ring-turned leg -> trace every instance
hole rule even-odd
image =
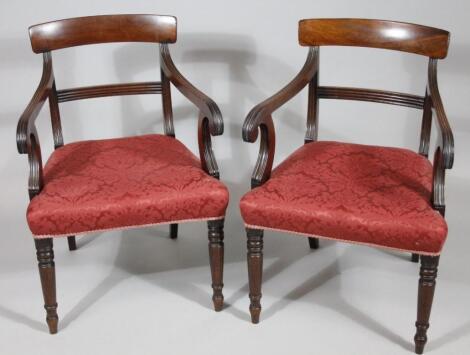
[[[416,326],[416,334],[414,338],[415,342],[415,350],[416,354],[422,354],[424,350],[424,347],[427,341],[427,330],[429,327],[429,321],[432,305],[436,281],[437,271],[439,260],[439,256],[428,256],[420,255],[421,263],[418,296],[418,306]]]
[[[70,252],[71,251],[73,251],[77,249],[76,243],[76,239],[75,236],[71,236],[67,237],[67,239]]]
[[[224,220],[217,220],[213,221],[208,221],[209,254],[212,280],[213,298],[212,296],[215,311],[221,311],[223,307],[224,297],[222,292],[223,286],[223,277],[224,255],[224,234],[223,230],[224,224]]]
[[[46,312],[47,313],[46,320],[51,334],[57,333],[58,325],[56,294],[55,267],[54,260],[53,243],[51,238],[46,239],[36,239],[35,242],[38,265],[44,300]]]
[[[420,258],[419,254],[417,254],[413,253],[411,257],[411,261],[415,263],[418,263],[419,262],[419,258]]]
[[[259,322],[261,307],[260,301],[262,296],[261,291],[263,264],[263,230],[253,229],[247,228],[247,255],[248,267],[249,285],[250,311],[252,323],[256,324]]]
[[[319,239],[314,237],[309,237],[308,239],[310,248],[313,249],[318,249],[319,247]]]
[[[170,224],[170,238],[173,239],[177,239],[178,231],[178,224]]]

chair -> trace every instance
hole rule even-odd
[[[224,216],[228,201],[228,190],[218,179],[219,173],[211,145],[211,135],[215,136],[223,134],[223,123],[220,110],[214,102],[185,79],[177,69],[170,55],[168,44],[176,42],[176,18],[171,16],[149,15],[108,15],[60,20],[29,27],[32,50],[43,55],[43,74],[37,90],[18,122],[16,139],[19,152],[29,156],[29,195],[31,200],[27,212],[27,221],[34,237],[49,331],[56,334],[58,325],[53,244],[53,238],[67,237],[70,250],[76,250],[75,234],[165,224],[170,224],[170,234],[173,239],[177,237],[178,223],[193,221],[207,221],[214,309],[220,311],[223,305],[222,287],[224,246],[223,239]],[[128,83],[57,90],[53,71],[51,51],[69,47],[110,42],[142,42],[159,43],[161,81]],[[64,145],[58,104],[69,101],[119,95],[136,95],[161,93],[164,119],[164,135],[157,134],[113,139],[81,141]],[[171,98],[171,83],[199,109],[198,139],[200,157],[196,157],[175,137]],[[47,98],[49,103],[55,149],[43,169],[40,145],[35,123],[38,114]]]
[[[388,21],[355,19],[307,19],[299,22],[299,41],[301,45],[310,47],[306,63],[297,76],[279,92],[253,108],[243,124],[243,140],[254,143],[260,134],[260,153],[251,179],[252,189],[241,199],[240,207],[247,231],[247,238],[251,319],[253,323],[259,323],[263,253],[263,230],[274,230],[307,236],[312,249],[318,248],[318,238],[322,238],[413,253],[412,261],[421,260],[415,342],[416,353],[422,353],[425,345],[439,258],[448,231],[445,220],[444,185],[445,170],[452,167],[454,157],[452,132],[445,114],[437,84],[437,61],[446,57],[450,34],[444,30],[412,24]],[[413,53],[429,57],[428,82],[424,97],[396,92],[319,85],[319,46],[351,46],[380,48]],[[421,136],[418,154],[407,149],[383,147],[318,140],[318,111],[319,99],[357,100],[404,106],[423,110]],[[275,132],[271,114],[301,91],[308,84],[307,128],[305,144],[272,170],[275,147]],[[429,147],[433,111],[436,119],[439,138],[432,165],[427,159]]]

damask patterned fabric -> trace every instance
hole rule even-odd
[[[66,145],[54,151],[44,168],[45,186],[39,195],[32,199],[27,211],[28,224],[35,237],[60,236],[73,235],[93,231],[182,221],[218,219],[223,218],[228,202],[228,191],[222,183],[208,175],[201,169],[199,160],[177,139],[161,135],[146,135],[146,136],[79,142]]]
[[[430,199],[432,180],[432,166],[427,159],[409,150],[397,148],[380,147],[324,141],[307,144],[296,151],[274,170],[270,179],[263,185],[247,193],[241,200],[240,205],[243,218],[247,226],[252,228],[282,230],[312,236],[316,236],[431,255],[439,254],[447,237],[447,225],[442,216],[430,206]]]

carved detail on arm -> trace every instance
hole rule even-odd
[[[445,209],[444,187],[445,183],[445,169],[451,169],[453,165],[454,155],[454,140],[451,128],[446,116],[444,108],[440,95],[437,82],[437,59],[430,59],[428,70],[428,90],[427,94],[431,99],[433,113],[435,113],[438,130],[439,130],[437,147],[434,155],[433,176],[433,182],[432,201],[434,208],[444,215]]]
[[[429,154],[429,149],[431,132],[432,120],[432,103],[431,98],[428,93],[428,90],[426,89],[425,97],[424,98],[423,111],[421,131],[420,140],[419,153],[427,158]]]
[[[175,137],[175,133],[174,129],[173,118],[172,104],[171,97],[171,87],[170,82],[163,71],[161,69],[162,104],[163,113],[164,117],[164,129],[165,135]]]
[[[41,151],[37,133],[35,127],[34,131],[30,132],[28,159],[30,171],[29,175],[28,184],[28,190],[30,199],[31,199],[40,193],[44,185],[43,169]]]
[[[37,131],[35,125],[35,121],[46,99],[50,98],[53,90],[54,78],[50,52],[43,53],[43,71],[41,80],[35,93],[19,120],[17,128],[17,133],[16,137],[18,150],[20,154],[28,154],[28,158],[30,170],[28,185],[30,198],[32,198],[40,192],[43,186],[43,175],[41,151]],[[53,126],[55,143],[57,145],[60,141],[58,133],[61,131],[56,132],[57,126]]]
[[[274,157],[275,147],[275,132],[271,114],[300,92],[305,86],[309,84],[317,70],[318,52],[318,47],[314,47],[309,50],[306,62],[301,70],[293,80],[277,93],[253,108],[249,113],[244,122],[242,132],[244,141],[254,143],[258,137],[258,132],[261,132],[260,149],[258,159],[252,177],[252,187],[259,186],[269,179],[271,172]]]
[[[200,113],[198,124],[198,141],[200,157],[201,165],[202,169],[212,176],[218,179],[220,177],[216,160],[212,149],[212,145],[208,119],[204,114]]]
[[[444,160],[442,152],[441,147],[438,146],[435,152],[434,156],[433,169],[433,173],[432,200],[433,207],[437,210],[444,216],[445,212],[445,169],[443,165]]]
[[[254,188],[260,186],[270,178],[274,158],[275,150],[275,131],[271,115],[258,127],[261,133],[260,144],[260,148],[258,158],[256,163],[255,168],[252,174],[251,183],[251,187]]]
[[[63,139],[62,128],[61,124],[60,113],[58,103],[58,97],[56,88],[55,81],[53,81],[49,96],[49,103],[51,118],[52,129],[54,142],[54,148],[56,149],[64,145]]]
[[[317,58],[315,62],[315,72],[309,84],[308,93],[308,99],[307,122],[307,129],[305,137],[305,143],[316,141],[318,137],[318,122],[319,100],[319,53],[317,53]]]

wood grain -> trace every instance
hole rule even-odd
[[[172,16],[168,16],[147,14],[137,14],[133,15],[108,15],[72,18],[54,21],[31,26],[29,30],[32,48],[35,53],[41,53],[54,50],[83,45],[117,42],[139,42],[162,43],[172,43],[176,42],[177,34],[177,25],[176,18]]]
[[[304,19],[299,22],[299,43],[304,46],[352,46],[378,48],[395,50],[413,53],[439,59],[445,58],[448,50],[450,35],[447,31],[431,27],[408,23],[392,21],[368,19]]]

